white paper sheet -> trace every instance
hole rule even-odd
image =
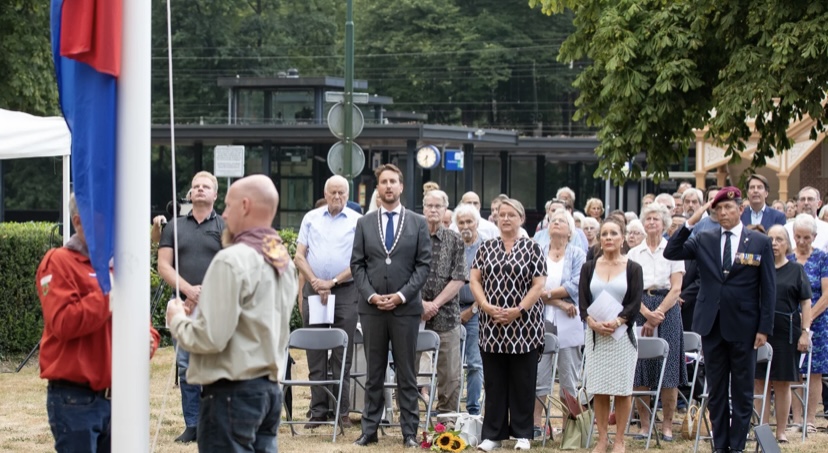
[[[588,308],[588,314],[595,320],[599,322],[604,322],[612,320],[616,318],[623,308],[622,304],[618,301],[606,291],[602,291],[599,295]],[[627,328],[626,323],[616,329],[611,336],[617,341],[625,336]]]
[[[320,295],[312,295],[308,296],[309,310],[309,325],[324,324],[333,324],[334,320],[335,300],[335,295],[331,294],[327,297],[327,303],[323,306]]]
[[[426,321],[421,319],[420,322],[418,331],[425,331]]]
[[[553,307],[556,324],[558,333],[559,347],[563,348],[580,346],[584,345],[584,326],[579,314],[571,318],[567,315],[566,311]]]

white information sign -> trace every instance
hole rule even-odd
[[[245,150],[244,146],[228,145],[215,146],[214,153],[214,176],[219,177],[229,177],[239,178],[244,176],[245,166],[245,160],[244,156]]]

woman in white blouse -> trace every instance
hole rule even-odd
[[[628,258],[641,265],[643,272],[643,283],[644,291],[640,313],[636,321],[638,326],[642,326],[641,336],[656,336],[664,339],[668,342],[670,349],[661,392],[663,411],[662,435],[665,442],[673,441],[672,423],[677,403],[678,387],[687,383],[687,375],[683,352],[683,326],[679,298],[684,271],[684,261],[671,261],[664,258],[663,253],[668,241],[662,236],[672,221],[668,208],[655,202],[643,208],[641,218],[646,234],[646,240],[629,251]],[[634,384],[636,390],[647,390],[657,387],[661,368],[661,360],[640,360],[637,365]],[[637,402],[641,421],[641,436],[645,437],[650,428],[647,407],[648,399]]]
[[[581,347],[584,343],[583,333],[584,327],[579,316],[579,285],[581,269],[585,261],[585,252],[575,243],[577,233],[573,217],[564,209],[558,209],[549,213],[547,230],[544,235],[539,235],[536,240],[540,246],[547,264],[547,279],[540,299],[545,303],[544,317],[555,325],[555,330],[551,332],[558,336],[560,347],[558,354],[558,372],[561,396],[564,390],[574,396],[577,392],[582,361]],[[552,358],[544,354],[539,361],[536,382],[536,394],[539,399],[545,401],[552,383]],[[542,422],[543,406],[537,398],[535,402],[534,424],[535,438],[540,438],[542,434]]]

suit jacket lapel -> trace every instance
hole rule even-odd
[[[719,270],[719,274],[722,281],[727,277],[724,272],[723,265],[723,260],[722,237],[723,231],[720,226],[718,233],[716,237],[716,241],[714,249],[717,251],[716,260]]]

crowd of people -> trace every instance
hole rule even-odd
[[[197,442],[201,451],[245,449],[275,451],[281,392],[276,384],[283,373],[289,311],[298,296],[304,326],[311,327],[311,300],[334,304],[333,321],[324,325],[343,329],[350,336],[346,350],[307,353],[311,380],[346,371],[339,414],[331,414],[327,392],[312,390],[306,430],[336,419],[345,429],[351,426],[350,376],[356,331],[362,334],[367,369],[358,446],[378,443],[377,430],[388,416],[385,386],[389,362],[393,362],[400,425],[405,447],[419,447],[420,358],[416,352],[417,330],[433,330],[440,338],[434,406],[438,413],[456,412],[465,387],[465,412],[483,416],[481,451],[493,451],[514,437],[514,449],[529,450],[531,440],[544,435],[543,404],[557,376],[561,394],[577,395],[582,385],[593,401],[598,434],[594,452],[625,452],[624,429],[617,429],[613,443],[608,436],[610,419],[623,428],[632,411],[632,391],[656,389],[662,376],[660,364],[636,359],[639,337],[662,337],[670,347],[660,393],[662,441],[671,442],[680,388],[688,384],[682,332],[693,330],[702,336],[715,447],[720,452],[743,452],[756,391],[762,390],[765,369],[756,363],[756,349],[768,342],[775,348],[769,377],[777,415],[777,440],[786,441],[787,413],[793,405],[793,422],[812,432],[822,392],[821,377],[828,369],[828,224],[819,218],[820,194],[813,186],[801,189],[793,207],[781,202],[768,203],[769,183],[762,175],[751,175],[744,193],[736,187],[697,189],[683,182],[675,194],[645,195],[639,213],[606,210],[600,199],[590,198],[578,213],[575,192],[563,186],[547,204],[544,217],[530,237],[525,228],[526,212],[520,201],[501,194],[490,201],[491,216],[482,217],[480,195],[468,191],[451,211],[448,195],[432,182],[424,187],[422,215],[401,205],[405,186],[400,169],[388,163],[376,169],[377,188],[365,214],[348,200],[348,181],[336,175],[324,183],[324,199],[302,219],[293,264],[271,227],[279,197],[269,179],[255,176],[238,180],[227,193],[225,213],[216,214],[217,184],[214,176],[202,171],[191,181],[192,212],[174,220],[179,240],[161,218],[154,222],[160,234],[158,271],[169,284],[180,286],[181,298],[170,303],[166,317],[177,346],[185,430],[176,441]],[[52,361],[79,360],[90,351],[68,351],[57,331],[72,321],[58,308],[67,303],[100,303],[104,297],[91,286],[73,294],[57,291],[58,285],[75,279],[49,254],[38,271],[38,288],[46,316],[41,359],[42,376],[50,381],[50,401],[71,390],[105,398],[110,378],[58,372]],[[808,413],[791,394],[791,384],[803,379],[798,355],[812,348]],[[52,424],[58,450],[69,442],[104,443],[98,423],[81,426],[70,438]],[[556,377],[549,354],[543,354],[544,334],[551,331],[561,339]],[[230,410],[254,415],[240,438],[223,415]],[[82,226],[73,214],[79,234],[61,253],[83,265]],[[636,402],[639,415],[649,412],[647,399]],[[642,415],[639,436],[653,429]],[[67,416],[50,407],[50,422]],[[256,400],[230,397],[244,393]],[[465,386],[460,382],[465,357]]]

